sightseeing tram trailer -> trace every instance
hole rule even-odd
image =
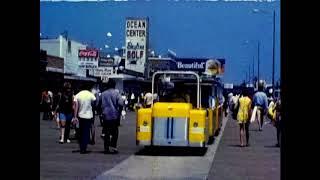
[[[209,145],[213,142],[214,138],[215,135],[216,137],[219,133],[222,125],[223,115],[223,105],[219,100],[220,97],[221,99],[223,88],[222,83],[215,78],[202,78],[201,87],[201,91],[203,99],[203,107],[206,107],[207,111],[208,125]],[[213,102],[209,103],[211,102],[209,101],[215,101]],[[208,102],[208,104],[205,103]]]
[[[224,102],[222,101],[223,95],[223,86],[221,82],[218,82],[214,84],[215,88],[213,89],[215,89],[215,93],[218,101],[217,103],[218,119],[217,117],[218,121],[218,129],[217,133],[219,133],[222,126],[223,117],[224,115],[223,104]],[[225,101],[227,100],[226,98]]]
[[[156,76],[163,77],[170,77],[171,85],[176,82],[177,83],[186,82],[184,87],[179,86],[177,91],[190,91],[194,88],[193,94],[190,94],[189,103],[188,101],[182,102],[172,102],[173,99],[166,97],[162,97],[163,92],[159,92],[159,86],[156,87],[158,91],[159,102],[152,104],[151,108],[143,108],[138,110],[136,126],[136,145],[153,146],[172,146],[195,147],[205,148],[209,141],[209,137],[213,138],[214,134],[219,128],[219,106],[218,99],[215,98],[216,103],[215,108],[201,107],[201,88],[208,94],[212,93],[212,85],[208,84],[207,92],[204,87],[200,85],[202,81],[197,73],[189,71],[157,71],[152,78],[152,94],[155,94],[155,84],[156,80]],[[196,80],[196,84],[190,87],[190,82],[191,78],[183,78],[186,76],[193,76],[193,81]],[[208,100],[208,97],[203,98]]]

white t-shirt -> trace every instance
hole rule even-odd
[[[89,119],[93,118],[93,115],[91,103],[96,100],[96,96],[95,98],[94,94],[87,90],[82,90],[84,91],[81,91],[77,94],[75,95],[74,100],[78,102],[78,115],[80,118]]]
[[[135,96],[132,92],[131,96],[131,100],[135,99]]]
[[[145,94],[144,99],[146,103],[146,105],[151,105],[152,103],[152,97],[153,97],[151,93],[149,93],[149,92]]]
[[[159,99],[158,98],[158,94],[156,93],[154,93],[153,98],[155,100]]]
[[[53,98],[53,93],[50,91],[48,91],[48,96],[49,94],[50,98]]]
[[[211,106],[210,106],[212,109],[215,108],[215,97],[210,96],[212,97],[210,97],[210,102]]]
[[[91,93],[96,94],[97,92],[97,90],[93,88],[92,90],[91,88]]]
[[[126,96],[124,95],[121,96],[121,97],[123,100],[126,106],[128,103],[128,101]]]

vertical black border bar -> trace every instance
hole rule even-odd
[[[173,129],[174,121],[173,117],[171,117],[171,139],[173,139],[173,133],[174,127]]]
[[[170,118],[168,116],[167,121],[167,126],[166,130],[167,134],[167,139],[169,139],[169,133],[170,121],[169,123]]]
[[[281,93],[281,97],[280,95],[282,107],[281,118],[281,134],[280,161],[280,179],[282,180],[287,179],[286,162],[287,160],[285,150],[287,145],[286,140],[286,121],[289,117],[288,116],[288,112],[287,108],[288,102],[287,94],[288,96],[287,88],[285,85],[288,81],[287,73],[285,68],[288,68],[287,57],[287,52],[283,42],[285,42],[287,37],[286,28],[287,19],[285,19],[286,10],[285,1],[281,0],[280,5],[280,22],[281,20],[280,27],[280,45],[281,49],[280,58],[280,71],[281,69],[280,75],[281,81],[280,85]]]

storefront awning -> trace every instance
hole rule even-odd
[[[46,66],[46,71],[51,72],[64,73],[63,69],[59,68],[47,67]]]
[[[135,79],[139,79],[139,78],[139,77],[134,76],[126,74],[111,74],[113,75],[109,75],[108,78],[117,79],[122,79],[126,80]],[[141,80],[142,79],[144,78],[140,78]]]
[[[88,77],[75,76],[65,75],[64,78],[65,79],[80,80],[86,81],[90,81],[97,82],[97,79]]]

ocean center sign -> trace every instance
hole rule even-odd
[[[127,18],[126,21],[126,31],[125,29],[126,44],[125,49],[126,47],[125,60],[125,67],[126,69],[142,73],[144,73],[145,67],[145,63],[147,58],[147,54],[148,32],[148,18]]]

